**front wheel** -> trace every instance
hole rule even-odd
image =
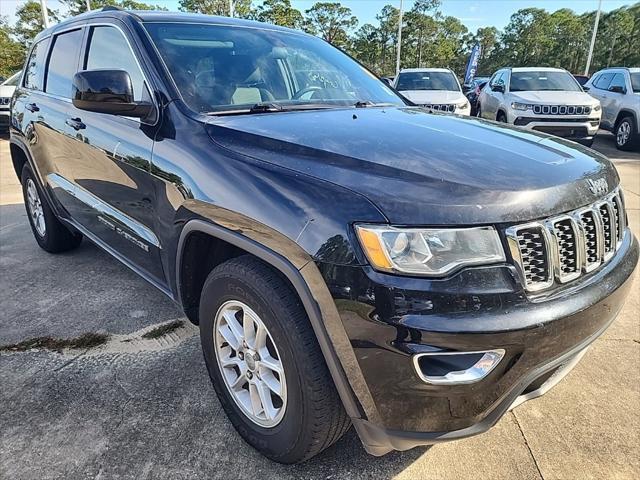
[[[337,441],[350,426],[350,421],[343,408],[305,311],[296,293],[278,272],[254,257],[242,256],[230,260],[216,267],[208,277],[203,288],[199,313],[201,342],[208,371],[218,397],[229,419],[244,440],[272,460],[282,463],[298,463],[310,458]]]
[[[626,151],[632,150],[637,146],[640,141],[640,136],[637,132],[637,127],[634,118],[630,116],[628,116],[621,119],[617,126],[615,131],[616,141],[616,147],[621,150]]]

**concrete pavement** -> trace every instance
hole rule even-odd
[[[240,439],[221,410],[206,373],[196,329],[186,324],[154,340],[142,337],[156,326],[183,318],[182,313],[158,291],[87,241],[69,254],[49,255],[38,248],[30,233],[18,183],[10,164],[7,139],[0,142],[0,347],[40,336],[72,338],[88,332],[105,332],[127,342],[111,341],[99,346],[62,354],[41,350],[0,354],[0,478],[196,478],[329,479],[358,478],[392,479],[529,478],[533,479],[640,478],[640,284],[637,277],[631,297],[619,318],[601,339],[597,340],[575,370],[545,396],[517,407],[486,434],[460,441],[375,458],[365,454],[353,430],[331,448],[303,465],[286,467],[266,460]],[[640,236],[640,155],[618,153],[608,135],[597,140],[596,147],[615,160],[623,182],[631,228]]]

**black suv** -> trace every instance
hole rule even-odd
[[[436,114],[406,104],[385,84],[353,60],[316,37],[271,25],[208,16],[108,10],[78,16],[43,32],[34,41],[12,104],[11,151],[16,173],[21,177],[29,219],[38,244],[50,253],[71,250],[86,236],[172,298],[199,327],[208,372],[228,417],[245,440],[272,459],[286,464],[306,460],[336,441],[353,423],[367,451],[376,455],[476,434],[487,430],[513,405],[543,393],[574,365],[586,349],[613,321],[623,304],[638,257],[638,243],[628,228],[617,171],[604,156],[568,141],[483,120]]]

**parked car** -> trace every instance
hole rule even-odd
[[[0,129],[4,130],[8,129],[10,121],[10,108],[11,100],[20,76],[20,71],[7,79],[0,84]]]
[[[600,102],[587,94],[568,71],[556,68],[522,67],[500,69],[492,76],[488,84],[481,92],[478,101],[478,116],[570,139],[588,146],[592,144],[600,123],[601,111]]]
[[[638,259],[638,243],[629,228],[616,168],[600,154],[538,133],[452,115],[434,115],[405,101],[374,75],[323,40],[287,28],[236,19],[164,12],[127,12],[109,8],[70,18],[38,34],[29,50],[25,73],[13,99],[10,147],[13,165],[22,182],[27,215],[37,244],[50,253],[73,250],[85,237],[107,251],[176,302],[199,328],[206,366],[222,407],[242,438],[274,461],[289,463],[307,460],[336,441],[353,423],[367,451],[375,455],[473,435],[489,429],[511,406],[544,393],[574,366],[589,345],[611,324],[624,303]],[[309,76],[308,71],[332,72],[331,76]]]
[[[640,68],[634,68],[618,67],[601,70],[596,73],[585,86],[588,90],[589,94],[600,101],[602,108],[601,128],[615,133],[617,148],[623,150],[631,150],[640,148]]]
[[[463,93],[458,79],[451,70],[444,68],[420,68],[418,69],[402,69],[394,82],[394,88],[416,105],[423,106],[433,111],[470,115],[470,105]]]
[[[574,74],[573,76],[576,80],[581,86],[584,86],[589,79],[589,76],[585,75],[580,75]]]
[[[473,117],[477,115],[477,102],[481,91],[489,80],[491,77],[476,77],[471,84],[462,87],[469,102],[471,107],[470,113]]]

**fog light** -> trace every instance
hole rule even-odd
[[[498,364],[503,359],[505,352],[504,348],[495,350],[471,352],[431,352],[414,355],[413,360],[416,371],[420,378],[427,383],[437,385],[454,385],[475,383],[487,376]]]

